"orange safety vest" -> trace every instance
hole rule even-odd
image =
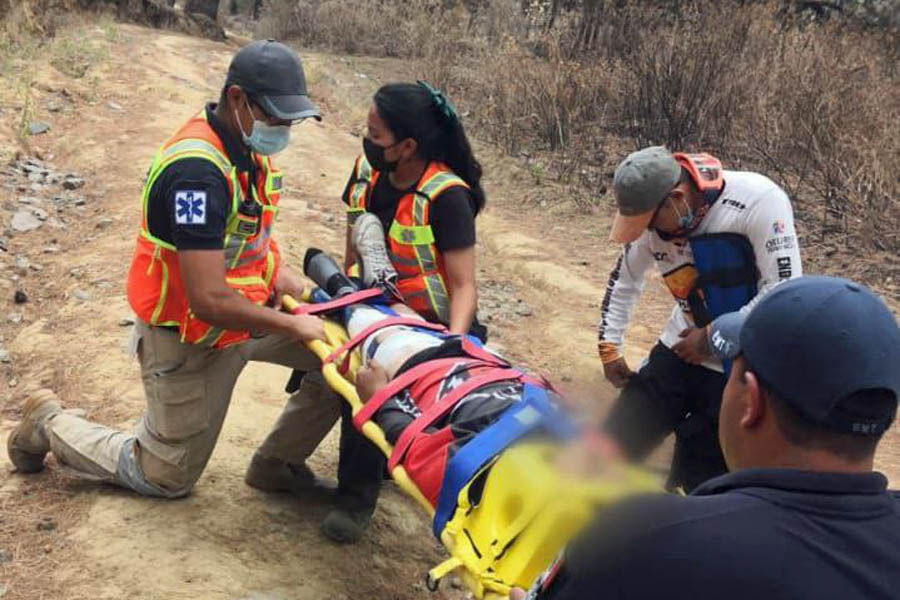
[[[449,324],[450,308],[446,271],[442,257],[436,248],[434,234],[429,221],[430,203],[442,192],[454,186],[470,187],[444,164],[433,162],[428,165],[414,190],[400,198],[387,237],[390,258],[399,275],[397,286],[405,303],[428,320]],[[363,154],[356,161],[351,181],[347,211],[349,224],[352,225],[360,214],[366,211],[366,206],[380,174],[370,166]]]
[[[260,170],[250,197],[261,206],[261,216],[249,217],[239,212],[239,205],[248,192],[248,174],[239,172],[229,159],[222,143],[208,122],[204,111],[181,127],[158,151],[150,168],[142,193],[142,218],[127,283],[127,294],[130,305],[141,320],[150,325],[178,327],[182,342],[220,348],[246,340],[251,332],[222,329],[201,321],[190,308],[182,280],[175,246],[156,237],[149,231],[148,218],[153,184],[166,168],[176,161],[189,158],[201,158],[212,162],[222,173],[227,181],[232,204],[226,227],[224,246],[227,286],[258,306],[265,304],[273,291],[275,275],[280,264],[279,251],[270,234],[277,215],[277,205],[281,188],[281,175],[268,158],[254,153],[251,158]],[[183,209],[190,211],[192,199],[185,195]]]

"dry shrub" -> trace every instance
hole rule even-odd
[[[413,58],[425,55],[436,41],[446,38],[445,31],[460,31],[459,20],[466,19],[459,10],[445,10],[440,0],[405,0],[401,2],[385,2],[381,0],[283,0],[265,4],[263,14],[257,27],[258,35],[297,41],[306,46],[322,47],[337,52],[378,56]]]
[[[721,147],[730,137],[732,123],[743,104],[748,91],[746,72],[743,67],[751,38],[758,34],[751,11],[736,14],[726,5],[712,5],[701,8],[689,5],[666,28],[650,27],[640,32],[632,32],[633,51],[625,54],[621,61],[623,85],[620,97],[622,114],[628,133],[639,147],[655,143],[678,149],[691,145]]]
[[[500,47],[486,47],[477,56],[457,57],[455,65],[449,53],[426,57],[420,61],[421,72],[445,89],[464,106],[466,121],[479,137],[498,143],[509,155],[551,153],[558,164],[566,163],[573,155],[587,156],[596,145],[593,134],[606,119],[610,98],[607,83],[610,74],[603,64],[589,57],[578,60],[567,55],[559,37],[545,36],[541,44],[544,57],[534,57],[509,37]]]
[[[882,3],[876,18],[870,15],[876,2],[849,5],[823,19],[798,17],[779,0],[668,1],[660,0],[577,0],[555,3],[560,8],[551,20],[551,0],[273,0],[264,32],[339,51],[410,59],[410,79],[423,76],[451,93],[472,135],[497,144],[510,154],[528,156],[535,183],[554,177],[572,186],[572,195],[594,200],[603,193],[611,169],[627,148],[660,143],[677,149],[710,151],[722,157],[727,166],[763,171],[785,186],[793,198],[807,247],[826,246],[824,254],[846,248],[859,259],[876,249],[889,257],[900,254],[900,135],[897,124],[900,120],[900,34],[897,4]],[[896,261],[883,272],[900,271]]]
[[[119,20],[157,28],[169,29],[219,40],[225,40],[224,32],[215,21],[203,15],[191,15],[171,8],[168,0],[0,0],[0,51],[4,43],[13,46],[30,43],[36,40],[51,39],[59,29],[75,20],[95,18],[99,15],[113,15]]]
[[[786,34],[756,68],[765,75],[766,84],[745,112],[756,119],[744,122],[742,139],[754,163],[775,174],[799,196],[814,201],[801,205],[807,224],[817,224],[813,241],[837,247],[848,244],[900,253],[900,237],[897,232],[900,216],[900,188],[896,174],[900,155],[898,82],[885,53],[879,51],[879,40],[854,32],[829,32],[794,31]]]
[[[0,21],[2,21],[2,36],[12,44],[21,44],[30,42],[35,36],[52,37],[60,25],[67,23],[71,13],[78,8],[78,3],[74,0],[0,0]]]

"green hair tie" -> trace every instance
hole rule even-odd
[[[426,82],[418,79],[416,83],[426,89],[431,95],[434,103],[449,125],[455,126],[460,122],[458,114],[454,105],[444,94],[444,93]]]

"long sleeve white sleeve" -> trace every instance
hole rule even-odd
[[[792,207],[788,197],[781,189],[773,185],[770,191],[753,206],[747,220],[745,234],[753,246],[757,267],[760,274],[757,295],[740,309],[740,313],[747,314],[767,292],[780,282],[802,275],[802,266]]]
[[[646,231],[636,242],[625,245],[610,275],[605,295],[601,307],[601,319],[599,327],[599,341],[611,343],[620,348],[634,307],[643,291],[645,272],[653,262],[653,257],[648,245],[647,235]]]

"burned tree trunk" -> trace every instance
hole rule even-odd
[[[580,49],[585,50],[593,48],[598,38],[601,24],[602,13],[603,4],[602,0],[583,0],[582,9],[582,13],[579,25],[577,43]]]

